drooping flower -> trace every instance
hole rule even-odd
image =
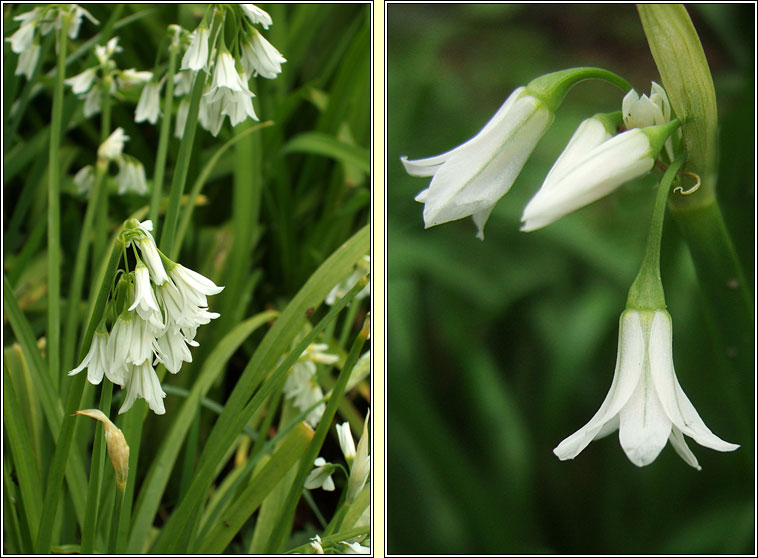
[[[525,207],[522,218],[522,231],[532,231],[545,226],[576,210],[605,196],[625,183],[648,173],[653,167],[658,154],[672,131],[680,124],[677,120],[665,125],[634,129],[612,136],[612,125],[605,115],[596,115],[582,123],[559,158],[540,189]]]
[[[198,71],[204,68],[208,64],[209,44],[209,31],[207,27],[200,25],[193,31],[190,45],[182,58],[181,70],[185,70]]]
[[[317,406],[307,414],[306,420],[314,429],[320,420],[326,408],[326,404],[320,401],[325,397],[316,377],[317,368],[312,361],[298,361],[293,366],[285,383],[283,390],[286,398],[293,399],[293,405],[301,411],[305,411],[315,405]]]
[[[113,160],[122,155],[124,145],[130,138],[125,135],[123,128],[119,127],[107,137],[107,138],[98,148],[98,157],[99,159]]]
[[[87,367],[87,378],[90,383],[96,385],[102,381],[103,375],[107,373],[111,364],[108,354],[107,348],[108,342],[108,332],[102,324],[96,330],[92,338],[90,348],[79,366],[68,372],[69,376],[75,375]],[[111,380],[111,374],[107,375]]]
[[[139,223],[138,227],[142,233],[140,237],[136,241],[139,247],[144,262],[148,267],[152,281],[159,286],[169,279],[168,278],[154,239],[151,233],[153,229],[152,221],[148,220]]]
[[[166,394],[162,389],[158,378],[152,365],[148,359],[138,364],[133,364],[126,380],[126,387],[127,393],[121,408],[119,410],[119,415],[127,412],[132,406],[137,398],[144,398],[151,410],[159,415],[165,414],[165,408],[163,402]]]
[[[148,269],[144,263],[140,261],[136,265],[134,273],[135,281],[135,295],[133,303],[128,309],[129,311],[136,310],[137,314],[144,320],[148,322],[157,329],[161,329],[165,326],[162,321],[162,316],[151,283]]]
[[[24,75],[27,80],[31,78],[39,58],[40,48],[39,43],[33,42],[29,47],[22,52],[19,56],[16,69],[14,73],[16,75]]]
[[[76,185],[77,193],[81,195],[88,193],[94,184],[95,180],[95,173],[92,165],[87,165],[79,170],[76,174],[73,179],[74,184]]]
[[[670,314],[662,309],[646,311],[627,309],[620,318],[619,346],[616,368],[610,390],[599,410],[585,426],[561,442],[553,451],[562,460],[573,459],[592,441],[608,435],[618,429],[620,444],[631,462],[640,467],[653,463],[668,440],[685,462],[699,470],[698,461],[685,442],[683,433],[692,438],[701,445],[722,452],[735,450],[740,446],[723,441],[709,430],[680,386],[675,373],[672,354],[672,326]]]
[[[671,119],[671,109],[669,100],[664,88],[652,81],[650,96],[645,95],[639,96],[634,89],[630,90],[622,101],[622,111],[624,124],[627,129],[640,128],[668,123]],[[673,148],[673,137],[666,141],[665,147],[670,161],[674,161]],[[681,129],[674,133],[677,138],[681,137]]]
[[[272,24],[272,20],[270,16],[267,12],[253,4],[248,3],[244,3],[239,6],[252,23],[256,24],[260,23],[263,28],[266,29]]]
[[[322,457],[318,457],[314,462],[315,469],[310,472],[304,483],[304,487],[310,490],[320,488],[326,491],[335,491],[335,486],[331,476],[336,466],[330,463],[329,463]]]
[[[316,555],[317,554],[324,554],[324,552],[323,548],[321,544],[321,540],[320,536],[316,533],[315,537],[311,538],[309,543],[314,550]]]
[[[269,79],[274,79],[282,71],[281,66],[286,60],[283,56],[272,44],[267,41],[257,29],[252,29],[247,41],[241,42],[242,50],[242,54],[241,63],[246,73],[255,76],[259,76]]]
[[[101,65],[105,65],[108,60],[115,54],[123,51],[123,49],[118,45],[119,37],[113,37],[104,45],[95,45],[95,55]]]
[[[344,422],[346,423],[336,425],[339,443],[344,456],[346,460],[350,464],[355,457],[356,453],[355,446],[351,431],[349,422]]]
[[[115,179],[118,186],[118,191],[119,195],[123,195],[127,193],[133,193],[139,195],[144,195],[148,193],[148,190],[144,168],[141,162],[134,158],[129,156],[123,156],[118,159],[119,171]]]
[[[101,109],[102,93],[99,87],[92,87],[86,94],[83,109],[83,113],[86,118],[88,118],[98,113]]]
[[[437,156],[410,161],[404,155],[401,159],[407,172],[414,176],[433,176],[430,186],[416,196],[416,200],[425,204],[423,214],[426,228],[450,221],[471,216],[478,229],[478,237],[483,239],[483,228],[496,202],[508,192],[537,143],[552,122],[553,114],[546,104],[530,93],[526,87],[518,87],[507,99],[493,117],[476,136],[452,150]]]
[[[172,280],[184,298],[186,302],[194,305],[198,307],[208,307],[206,296],[220,293],[225,288],[222,286],[218,286],[209,279],[201,274],[185,267],[180,264],[175,264],[169,274]]]
[[[119,89],[126,89],[135,86],[145,84],[153,78],[153,73],[149,71],[139,71],[133,68],[123,70],[116,72],[116,79]]]
[[[86,93],[90,88],[96,76],[96,68],[92,67],[87,69],[80,73],[63,81],[65,84],[70,85],[74,94],[79,95]]]
[[[146,120],[152,124],[156,123],[160,114],[160,93],[161,85],[159,82],[151,81],[145,85],[142,91],[136,108],[135,117],[135,122],[139,123]]]

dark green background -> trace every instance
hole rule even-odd
[[[708,426],[721,438],[743,445],[734,453],[718,453],[687,440],[704,470],[690,469],[668,445],[653,465],[640,470],[630,463],[619,446],[617,434],[591,444],[574,461],[560,462],[551,452],[559,442],[585,424],[598,409],[610,385],[615,361],[619,316],[642,255],[653,199],[654,175],[635,182],[544,229],[529,234],[518,232],[521,213],[581,120],[597,112],[619,111],[623,93],[602,82],[584,82],[572,90],[512,189],[494,209],[480,243],[470,218],[424,230],[421,205],[412,199],[430,180],[406,176],[398,157],[420,158],[439,154],[469,139],[483,126],[513,89],[544,73],[575,66],[600,66],[623,75],[640,92],[649,93],[651,79],[659,81],[634,5],[387,5],[388,117],[387,207],[388,271],[387,439],[388,553],[748,553],[754,549],[754,364],[752,354],[738,366],[727,366],[707,313],[707,294],[699,290],[690,256],[672,220],[666,220],[662,258],[663,281],[674,326],[674,358],[680,382]],[[688,5],[713,73],[719,107],[721,155],[718,197],[750,285],[754,274],[754,5]]]

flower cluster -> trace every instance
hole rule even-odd
[[[21,21],[21,26],[6,41],[10,42],[12,51],[19,55],[15,75],[23,75],[30,80],[39,60],[40,51],[39,39],[54,29],[60,29],[63,22],[67,22],[67,35],[72,40],[77,38],[83,17],[87,18],[90,22],[96,25],[100,23],[88,11],[76,4],[59,4],[55,5],[36,7],[29,11],[14,17],[14,21]]]
[[[508,192],[539,140],[553,121],[555,109],[565,94],[567,71],[540,77],[527,86],[516,89],[477,135],[455,149],[434,157],[417,160],[400,159],[411,176],[433,176],[430,186],[417,195],[416,200],[424,204],[424,220],[427,227],[470,216],[478,228],[478,237],[483,239],[484,226],[496,202]],[[673,156],[671,137],[680,121],[671,119],[670,105],[664,89],[654,82],[651,96],[638,97],[632,88],[623,100],[623,114],[597,115],[581,124],[548,175],[540,189],[526,207],[522,218],[524,231],[536,230],[608,194],[623,184],[650,172],[665,143],[670,160]],[[577,79],[583,77],[582,68],[575,71]]]
[[[119,126],[101,145],[97,150],[98,162],[97,170],[91,165],[87,165],[78,171],[74,177],[73,181],[76,186],[78,194],[82,195],[87,193],[96,182],[96,172],[105,173],[110,162],[116,162],[119,170],[115,178],[118,188],[118,194],[123,195],[127,193],[133,193],[139,195],[147,195],[148,189],[144,168],[141,162],[133,156],[123,154],[124,145],[130,139]]]
[[[181,70],[176,76],[175,95],[184,96],[177,110],[176,136],[180,137],[183,132],[190,100],[186,95],[190,92],[193,75],[203,70],[213,77],[207,83],[199,104],[198,123],[215,136],[219,133],[225,117],[229,118],[231,125],[235,126],[248,118],[258,120],[252,102],[254,95],[248,84],[250,78],[257,76],[273,80],[282,70],[281,65],[287,61],[278,50],[266,40],[256,25],[268,29],[272,22],[268,13],[252,4],[242,4],[210,10],[189,37],[189,44],[182,59]],[[223,32],[212,33],[215,18],[219,18],[219,26],[223,28],[226,17],[236,17],[238,33],[236,39],[232,41],[234,52],[230,52],[226,45]]]
[[[217,294],[223,289],[204,276],[170,260],[159,251],[152,236],[152,221],[138,223],[131,219],[125,225],[122,238],[126,247],[133,246],[137,263],[134,270],[123,275],[115,296],[111,300],[111,310],[116,317],[109,333],[104,318],[94,334],[90,348],[80,365],[68,374],[72,375],[88,368],[87,379],[94,384],[99,384],[104,375],[112,382],[126,388],[127,393],[119,413],[127,412],[137,398],[144,398],[156,415],[165,413],[163,402],[165,396],[154,368],[160,362],[172,375],[180,371],[183,362],[192,362],[189,346],[197,346],[195,339],[198,326],[206,324],[220,315],[208,310],[207,296]]]
[[[326,353],[329,345],[318,343],[309,345],[292,368],[288,376],[283,389],[286,398],[291,399],[294,406],[302,412],[310,411],[305,419],[315,429],[323,414],[326,406],[323,402],[324,394],[318,381],[316,363],[333,365],[340,359],[337,355]]]

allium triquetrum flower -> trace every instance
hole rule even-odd
[[[685,462],[699,470],[698,461],[686,444],[683,433],[692,438],[701,445],[722,452],[735,450],[740,446],[723,441],[709,430],[680,386],[675,373],[672,354],[672,324],[670,315],[663,309],[645,311],[628,309],[621,315],[617,364],[611,388],[599,410],[585,426],[561,442],[553,451],[562,460],[573,459],[592,441],[618,430],[620,443],[630,461],[640,467],[653,463],[668,440]]]

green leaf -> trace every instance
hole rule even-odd
[[[282,150],[283,154],[298,152],[319,155],[331,158],[344,163],[354,165],[368,174],[370,170],[370,155],[369,150],[359,146],[342,142],[330,135],[318,132],[306,132],[295,137],[286,144]]]

